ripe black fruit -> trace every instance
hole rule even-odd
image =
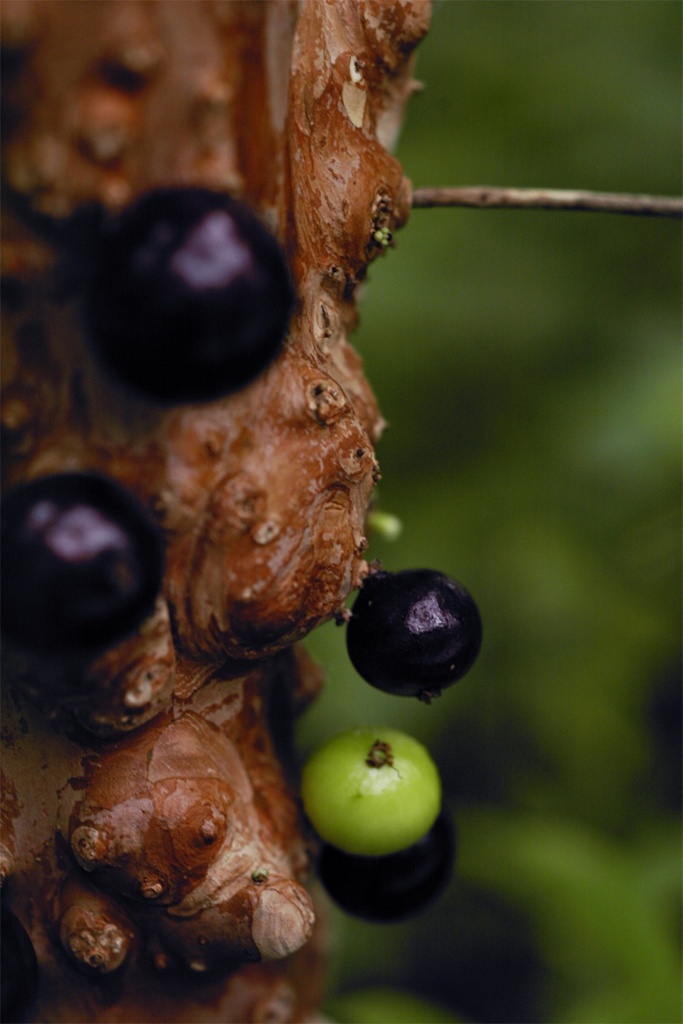
[[[366,578],[352,608],[346,636],[348,654],[358,673],[372,685],[389,693],[428,700],[459,679],[470,669],[480,650],[482,635],[481,621],[477,607],[467,590],[445,574],[424,568],[395,573],[377,572]]]
[[[287,331],[294,295],[285,259],[275,238],[246,204],[204,188],[177,188],[150,191],[114,217],[101,222],[92,241],[84,291],[84,306],[87,334],[102,363],[128,384],[148,397],[164,402],[208,401],[241,388],[265,369],[279,351]]]
[[[38,967],[36,955],[31,941],[24,927],[16,915],[3,905],[1,913],[0,966],[1,1003],[0,1020],[7,1022],[22,1022],[28,1014],[36,994],[38,982]]]
[[[8,491],[2,502],[1,540],[2,544],[0,607],[2,628],[7,637],[24,647],[50,653],[86,652],[118,642],[152,610],[162,580],[163,566],[162,540],[156,525],[135,498],[113,480],[94,473],[66,473],[38,478]]]
[[[443,891],[451,878],[455,853],[455,839],[454,828],[447,814],[443,810],[429,832],[414,845],[392,854],[378,857],[351,855],[329,845],[322,846],[317,873],[331,898],[346,912],[369,921],[388,923],[401,920],[420,912]]]

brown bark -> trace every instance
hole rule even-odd
[[[295,643],[338,610],[365,574],[363,520],[377,472],[373,449],[383,424],[359,358],[346,339],[356,320],[355,292],[370,262],[409,214],[410,186],[389,150],[411,87],[411,52],[428,27],[426,0],[277,0],[273,2],[5,0],[2,5],[4,58],[3,281],[8,299],[4,320],[2,421],[6,486],[59,470],[102,470],[136,493],[164,529],[167,563],[162,597],[139,633],[89,662],[57,661],[7,649],[3,687],[3,899],[25,925],[38,955],[40,983],[31,1021],[314,1021],[323,990],[326,928],[311,876],[311,843],[299,806],[290,737],[292,719],[314,695],[321,679]],[[174,184],[204,185],[251,202],[285,246],[297,289],[297,305],[284,352],[246,389],[221,401],[163,409],[145,403],[101,371],[84,341],[76,287],[61,274],[60,227],[72,213],[93,200],[115,210],[150,188]]]

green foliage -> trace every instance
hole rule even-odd
[[[372,989],[350,993],[333,1001],[330,1008],[335,1024],[386,1024],[390,1021],[394,1024],[414,1024],[418,1021],[422,1024],[459,1024],[459,1020],[436,1005],[415,997],[408,993],[387,989]]]
[[[368,554],[392,570],[423,565],[453,574],[470,589],[482,610],[485,646],[471,674],[431,706],[378,693],[359,679],[346,659],[342,630],[332,624],[313,635],[308,647],[326,668],[329,685],[301,725],[301,750],[310,749],[338,730],[378,719],[415,735],[428,744],[440,768],[460,835],[459,871],[446,896],[414,923],[381,928],[334,916],[341,933],[334,985],[339,990],[371,985],[414,990],[470,1020],[673,1024],[681,1019],[680,976],[681,230],[678,222],[579,213],[416,210],[394,249],[372,267],[355,342],[390,426],[377,451],[383,473],[377,507],[400,517],[404,531],[393,545],[375,536]],[[681,5],[673,0],[600,3],[477,0],[440,4],[416,69],[427,88],[411,101],[398,155],[415,185],[491,184],[679,194],[681,187]]]

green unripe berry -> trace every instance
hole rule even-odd
[[[370,727],[354,729],[336,736],[314,753],[305,766],[302,778],[302,797],[306,813],[321,839],[348,853],[370,856],[383,856],[406,848],[421,839],[433,825],[441,808],[441,783],[437,768],[424,746],[411,737],[395,729]]]
[[[390,513],[375,509],[368,514],[366,518],[366,525],[368,529],[372,534],[376,534],[382,540],[388,542],[392,542],[398,539],[401,534],[403,529],[403,525],[400,519],[396,516]]]

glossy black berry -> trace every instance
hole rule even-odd
[[[319,877],[332,899],[346,912],[369,921],[389,923],[409,917],[425,909],[444,889],[451,878],[455,856],[455,830],[447,814],[443,810],[429,832],[415,844],[403,850],[385,856],[375,857],[348,854],[330,845],[323,846],[318,865]]]
[[[1,915],[0,958],[0,984],[1,1002],[0,1021],[17,1024],[26,1018],[30,1010],[37,991],[38,981],[38,967],[36,955],[31,941],[24,927],[16,915],[3,905]]]
[[[278,243],[261,221],[244,203],[205,188],[175,188],[150,191],[114,217],[101,221],[89,250],[83,301],[87,335],[102,363],[129,385],[147,397],[163,402],[188,402],[210,400],[240,389],[263,371],[279,352],[288,328],[294,296],[287,266]]]
[[[348,655],[358,673],[373,686],[393,694],[418,697],[427,701],[458,680],[470,669],[481,649],[482,629],[478,609],[468,591],[453,579],[442,573],[424,568],[393,573],[381,571],[367,576],[352,607],[346,635]]]
[[[163,560],[161,533],[135,498],[113,480],[94,473],[67,473],[38,478],[8,491],[2,502],[0,620],[5,636],[24,647],[43,652],[86,652],[118,642],[151,612],[162,582]]]

